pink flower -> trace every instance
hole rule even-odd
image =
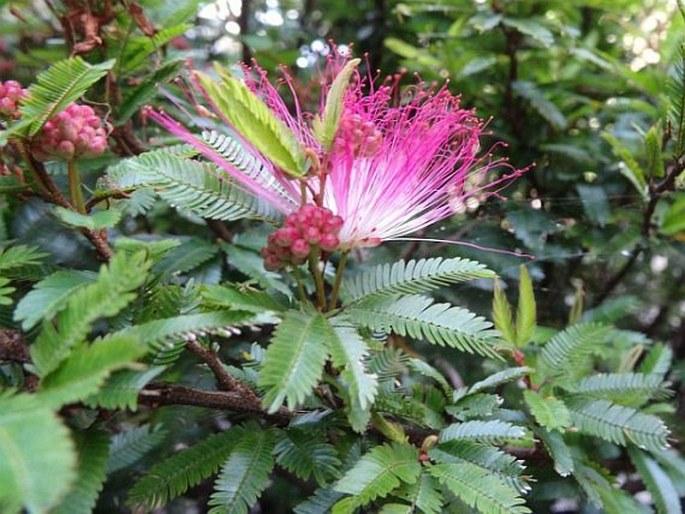
[[[246,84],[293,134],[310,159],[314,169],[306,178],[306,198],[302,198],[301,184],[279,168],[242,136],[241,141],[263,167],[260,174],[245,174],[207,144],[165,113],[149,110],[150,117],[224,169],[251,193],[269,202],[287,216],[305,204],[315,202],[341,218],[343,223],[337,236],[342,249],[377,245],[382,241],[400,238],[464,210],[496,192],[525,170],[516,170],[502,160],[493,160],[489,152],[478,155],[485,124],[470,110],[461,107],[459,98],[443,87],[436,91],[421,84],[401,94],[398,102],[399,87],[396,80],[376,85],[355,71],[342,100],[342,112],[335,136],[329,148],[318,140],[312,127],[313,114],[302,112],[289,76],[285,73],[285,81],[295,99],[294,114],[260,67],[246,70]],[[339,56],[330,60],[324,75],[321,116],[334,78],[346,63]],[[204,89],[196,82],[197,89],[209,100],[207,107],[220,118],[226,120]],[[506,167],[507,174],[491,180],[487,178],[493,168]]]
[[[33,142],[34,155],[41,160],[49,160],[55,158],[70,160],[80,157],[94,157],[102,154],[107,149],[107,134],[94,110],[89,106],[72,103],[64,110],[47,121]]]

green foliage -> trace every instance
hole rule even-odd
[[[576,383],[572,383],[564,386],[569,391],[585,397],[591,397],[603,399],[622,405],[638,407],[653,398],[663,399],[668,397],[668,393],[663,384],[663,377],[657,374],[629,373],[613,373],[609,374],[598,374],[587,377]]]
[[[80,288],[70,296],[65,307],[57,316],[56,328],[46,320],[43,324],[41,333],[31,349],[31,355],[35,369],[42,377],[56,369],[74,347],[86,339],[92,323],[99,318],[114,316],[129,304],[136,296],[135,290],[146,281],[150,263],[143,252],[129,257],[122,253],[115,256],[107,267],[103,266],[95,282]]]
[[[368,347],[366,342],[361,338],[356,329],[347,323],[340,323],[332,326],[327,324],[326,328],[328,332],[326,338],[333,364],[342,369],[340,377],[349,389],[348,394],[352,402],[352,408],[366,410],[372,404],[377,393],[377,380],[376,376],[368,373],[364,364],[368,356]]]
[[[516,343],[518,347],[523,346],[529,342],[532,338],[536,323],[536,304],[534,295],[532,282],[525,266],[520,266],[519,298],[516,319]]]
[[[55,207],[54,211],[59,220],[70,226],[84,228],[91,230],[99,230],[113,227],[121,220],[121,212],[114,210],[99,211],[88,215],[81,214],[65,208],[59,207]]]
[[[22,329],[27,330],[38,324],[42,319],[51,318],[66,306],[66,300],[76,291],[83,286],[92,282],[96,276],[90,272],[69,270],[62,270],[54,273],[37,283],[32,290],[21,299],[14,312],[14,320],[22,322]]]
[[[79,57],[73,57],[55,63],[48,69],[38,75],[35,83],[28,88],[28,97],[23,102],[20,110],[22,115],[21,125],[26,127],[28,136],[34,136],[41,129],[45,122],[63,110],[71,103],[77,100],[81,97],[112,68],[115,62],[111,60],[93,65],[89,64]]]
[[[662,420],[655,416],[642,413],[633,408],[617,405],[605,400],[575,400],[567,402],[574,425],[580,432],[602,438],[620,445],[626,446],[629,441],[642,448],[654,451],[661,450],[667,446],[667,439],[669,432]]]
[[[86,398],[85,403],[91,406],[99,406],[106,409],[127,409],[132,411],[136,411],[138,406],[138,396],[141,389],[142,389],[165,370],[165,366],[153,366],[146,370],[142,371],[125,369],[113,373],[100,388],[98,392]]]
[[[166,438],[168,431],[158,426],[153,428],[149,425],[140,425],[121,432],[112,437],[110,445],[109,459],[107,465],[107,473],[108,475],[124,469],[135,463],[140,459],[159,445]]]
[[[244,83],[232,76],[225,70],[218,68],[221,79],[218,83],[202,73],[195,72],[195,77],[204,89],[206,93],[223,117],[229,123],[260,152],[291,176],[297,177],[305,174],[305,159],[304,152],[299,143],[283,122],[276,118],[272,112]]]
[[[258,385],[265,388],[264,405],[270,412],[275,412],[286,401],[291,408],[303,402],[317,383],[322,373],[322,369],[328,354],[326,345],[327,323],[323,316],[291,310],[285,313],[283,320],[278,326],[265,355],[265,360]]]
[[[570,326],[555,336],[544,346],[539,358],[539,364],[542,370],[551,375],[566,378],[582,376],[590,355],[598,350],[612,331],[612,327],[599,324],[580,324]]]
[[[157,194],[171,205],[209,219],[234,220],[247,217],[270,218],[276,216],[272,208],[244,191],[228,176],[213,164],[203,163],[163,150],[158,150],[145,153],[123,161],[110,168],[108,174],[101,181],[101,195],[110,190],[124,190],[130,188],[152,187]]]
[[[549,430],[562,429],[566,428],[571,425],[570,414],[563,401],[553,397],[544,397],[534,391],[526,390],[523,394],[528,407],[538,423]]]
[[[678,514],[682,513],[680,498],[673,483],[669,477],[660,466],[657,461],[652,458],[646,453],[635,448],[629,448],[628,452],[632,461],[640,475],[645,482],[659,513],[670,514]]]
[[[240,429],[234,429],[218,434],[211,435],[187,449],[177,452],[151,468],[133,487],[129,493],[128,501],[130,505],[150,509],[165,505],[168,501],[181,495],[191,487],[217,472],[221,466],[228,458],[235,446],[246,433]]]
[[[336,514],[353,511],[358,507],[364,506],[378,498],[385,497],[402,483],[412,484],[417,481],[421,472],[421,467],[418,460],[418,449],[406,443],[393,443],[378,446],[363,456],[354,467],[347,472],[335,486],[335,490],[351,496],[340,501],[333,507],[332,512]]]
[[[361,61],[361,59],[351,59],[345,65],[335,78],[328,92],[324,109],[321,119],[318,116],[313,120],[312,125],[313,132],[316,137],[324,148],[329,148],[333,141],[339,126],[343,111],[343,102],[345,94],[349,86],[350,79]]]
[[[399,261],[391,265],[387,264],[377,266],[369,270],[359,273],[345,282],[346,299],[349,303],[366,300],[375,296],[390,296],[400,294],[415,294],[434,290],[444,286],[479,278],[493,278],[495,274],[481,264],[470,260],[458,258],[445,259],[441,258],[420,259],[422,260]]]
[[[457,423],[450,425],[440,432],[440,441],[445,442],[455,440],[467,440],[490,444],[502,444],[503,441],[512,440],[521,440],[527,437],[527,433],[523,428],[504,421],[497,420],[485,421],[477,420],[479,421],[469,421],[462,423]]]
[[[497,356],[494,348],[496,332],[491,329],[492,325],[484,319],[465,309],[442,303],[434,304],[431,298],[418,295],[373,297],[365,301],[356,303],[345,311],[348,316],[356,322],[373,330],[382,331],[393,331],[403,336],[407,335],[419,339],[424,339],[434,344],[450,346],[466,352],[492,356]]]
[[[66,404],[86,399],[98,391],[112,371],[128,365],[147,352],[147,348],[136,338],[124,336],[111,336],[105,340],[97,342],[89,346],[81,346],[76,348],[56,369],[45,376],[38,394],[42,401],[48,405],[57,407]]]
[[[243,436],[237,441],[228,458],[222,466],[221,471],[215,483],[215,490],[209,502],[211,507],[209,514],[247,514],[250,507],[254,505],[262,491],[266,488],[270,473],[274,465],[274,461],[272,453],[274,449],[274,432],[261,430],[256,426],[249,425],[245,427]]]
[[[57,505],[77,477],[74,446],[67,429],[53,412],[36,398],[26,394],[12,395],[3,392],[0,396],[0,504],[3,511],[9,514],[18,512],[24,507],[31,513],[45,512]]]
[[[324,485],[332,478],[338,476],[338,469],[341,463],[337,456],[337,450],[322,438],[313,437],[310,432],[303,430],[287,430],[279,433],[274,451],[276,455],[276,462],[281,466],[304,480],[308,480],[312,474],[319,485]]]
[[[88,514],[94,509],[98,496],[103,487],[106,476],[106,468],[109,450],[109,437],[106,431],[96,429],[91,429],[76,436],[76,448],[78,452],[78,474],[73,486],[57,507],[52,512],[59,514]]]
[[[479,467],[468,462],[458,463],[443,463],[430,466],[427,471],[433,476],[451,492],[467,505],[484,514],[498,513],[524,514],[532,511],[523,505],[524,501],[514,490],[505,484],[494,475]]]
[[[495,328],[499,331],[505,341],[513,345],[517,343],[516,330],[513,321],[512,311],[509,303],[497,280],[495,280],[492,315]]]

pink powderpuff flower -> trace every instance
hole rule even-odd
[[[81,157],[93,157],[103,154],[107,147],[107,134],[100,119],[93,109],[89,106],[72,103],[64,110],[47,121],[33,141],[33,154],[40,160],[60,159],[71,160]]]
[[[23,88],[17,81],[9,80],[4,82],[0,82],[0,116],[12,119],[17,119],[20,117],[19,108],[19,103],[27,94],[27,90]]]
[[[252,69],[245,68],[245,83],[295,136],[308,155],[315,155],[319,172],[308,175],[304,199],[300,183],[281,170],[241,135],[240,141],[255,157],[261,166],[260,175],[243,173],[209,145],[164,112],[148,109],[148,116],[222,168],[249,192],[271,204],[286,215],[291,214],[305,204],[316,202],[343,221],[337,236],[342,250],[379,245],[382,241],[397,240],[457,213],[461,213],[497,192],[526,170],[516,170],[503,160],[493,160],[491,151],[480,154],[480,139],[484,134],[485,122],[476,117],[474,111],[461,108],[460,98],[451,94],[446,86],[436,90],[420,84],[400,94],[398,79],[388,80],[379,85],[355,71],[342,101],[342,115],[333,141],[328,148],[316,139],[311,122],[315,115],[302,111],[290,77],[284,70],[284,83],[288,85],[295,102],[294,112],[290,111],[284,99],[268,80],[265,71],[255,65]],[[321,116],[334,79],[345,66],[345,59],[337,55],[330,59],[322,78]],[[219,118],[228,122],[199,83],[195,80],[194,85],[207,100],[207,107]],[[505,168],[506,174],[491,180],[487,178],[494,168]]]

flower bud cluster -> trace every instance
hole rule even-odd
[[[18,82],[11,80],[4,82],[5,83],[0,82],[0,115],[6,118],[17,119],[20,117],[19,108],[19,101],[27,95],[27,90],[22,88]]]
[[[383,138],[382,134],[371,121],[364,121],[360,115],[356,114],[344,116],[341,120],[333,146],[334,152],[345,152],[350,148],[355,157],[371,157],[375,155],[380,148]]]
[[[289,264],[298,265],[303,264],[307,259],[313,246],[317,246],[325,252],[335,251],[341,245],[338,236],[343,224],[343,219],[325,208],[309,204],[303,206],[297,211],[287,216],[284,225],[269,236],[266,247],[262,248],[261,254],[264,259],[265,268],[269,270],[277,270]]]
[[[33,146],[34,155],[40,160],[47,160],[57,158],[68,160],[80,157],[94,157],[103,153],[107,147],[107,134],[94,110],[89,106],[74,104],[70,104],[66,109],[47,121],[34,141]]]

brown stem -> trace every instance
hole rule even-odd
[[[240,391],[245,387],[241,383],[228,373],[223,364],[220,360],[217,354],[196,341],[188,340],[185,345],[190,351],[202,359],[207,365],[213,373],[217,380],[220,389],[227,391]]]

